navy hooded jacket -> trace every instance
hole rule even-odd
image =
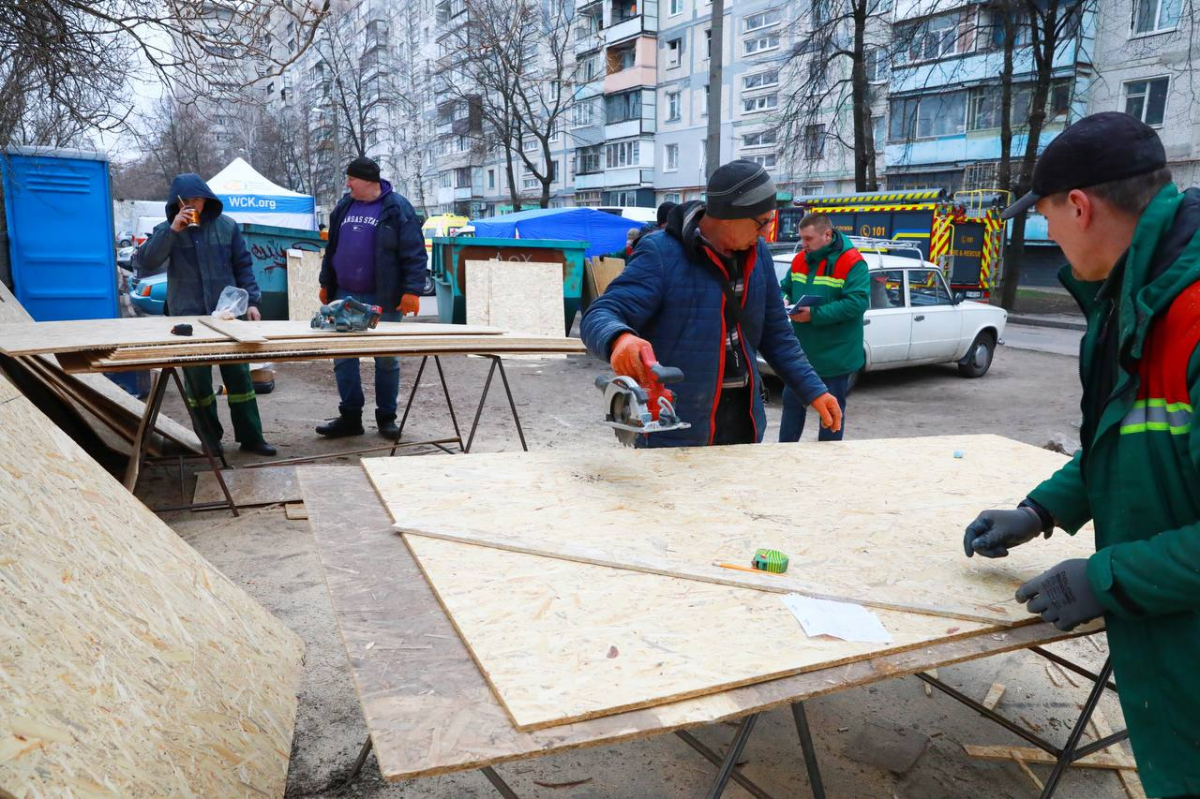
[[[413,208],[407,199],[392,190],[391,183],[381,180],[382,204],[375,240],[374,266],[375,278],[375,302],[389,312],[397,309],[404,294],[421,295],[425,285],[427,259],[422,231]],[[325,249],[319,279],[320,284],[332,300],[337,290],[337,276],[333,264],[333,257],[338,245],[339,233],[342,222],[354,201],[347,192],[330,215],[328,244]]]
[[[705,446],[713,440],[712,422],[720,396],[726,334],[724,312],[725,295],[716,277],[694,258],[683,242],[689,239],[686,218],[693,229],[700,215],[695,213],[698,203],[687,203],[673,210],[665,230],[642,237],[625,269],[587,309],[581,325],[581,335],[591,353],[608,361],[614,341],[626,331],[650,342],[660,363],[682,369],[684,380],[669,387],[676,393],[676,411],[682,420],[692,425],[687,429],[639,436],[634,444],[645,447]],[[803,352],[788,320],[768,247],[761,237],[747,259],[742,309],[741,341],[750,371],[751,412],[758,442],[762,440],[766,425],[756,356],[760,352],[778,376],[808,404],[827,391]]]
[[[212,314],[223,290],[230,285],[245,289],[249,295],[249,305],[257,307],[261,301],[261,292],[253,275],[252,258],[245,245],[238,224],[222,214],[223,204],[196,173],[185,173],[176,177],[172,182],[166,207],[167,221],[159,224],[136,253],[140,274],[153,274],[161,270],[165,261],[168,277],[167,313],[175,316]],[[203,196],[206,200],[201,216],[199,229],[189,228],[177,233],[170,227],[180,208],[180,200]]]

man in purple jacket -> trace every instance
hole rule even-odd
[[[319,279],[321,303],[349,297],[384,308],[383,321],[399,321],[401,315],[415,315],[419,308],[419,297],[425,282],[426,258],[423,236],[414,209],[406,198],[393,191],[390,183],[381,179],[379,166],[369,158],[359,156],[347,165],[347,193],[331,213],[328,238]],[[334,371],[340,397],[339,416],[317,427],[316,432],[329,438],[364,434],[362,415],[365,402],[357,357],[334,360]],[[377,427],[383,438],[398,439],[400,432],[395,423],[400,379],[399,359],[395,357],[375,357],[375,390]]]

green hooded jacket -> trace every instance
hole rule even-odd
[[[830,244],[814,253],[798,252],[789,271],[781,281],[782,292],[789,305],[808,294],[823,297],[823,303],[812,308],[810,323],[791,323],[803,349],[817,373],[821,378],[830,378],[857,372],[865,364],[863,316],[869,305],[869,277],[867,264],[842,233],[834,229],[834,237]]]
[[[1081,452],[1029,495],[1052,513],[1060,526],[1072,533],[1093,519],[1097,552],[1088,560],[1088,580],[1103,606],[1121,703],[1146,793],[1152,796],[1200,795],[1200,425],[1191,421],[1200,400],[1200,188],[1181,193],[1171,183],[1157,194],[1140,218],[1129,250],[1105,283],[1078,281],[1066,267],[1059,277],[1081,305],[1089,323],[1080,350],[1083,422]]]

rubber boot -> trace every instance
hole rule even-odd
[[[337,438],[350,436],[363,435],[362,416],[361,412],[356,413],[342,412],[338,417],[314,428],[318,434],[330,438]]]
[[[393,441],[398,440],[400,436],[400,430],[395,423],[396,418],[396,414],[377,410],[375,412],[378,431],[380,436]]]

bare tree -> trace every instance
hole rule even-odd
[[[784,84],[792,87],[782,96],[780,114],[780,139],[785,151],[805,154],[809,164],[820,160],[828,141],[852,154],[856,191],[873,191],[878,189],[872,108],[876,98],[870,86],[874,73],[887,63],[891,40],[889,22],[892,4],[883,0],[813,0],[811,8],[796,21],[796,43],[781,66],[790,79]]]
[[[134,0],[20,0],[0,15],[0,147],[55,134],[56,130],[83,132],[121,129],[133,107],[126,85],[146,67],[181,98],[238,93],[243,86],[279,73],[303,51],[328,6],[328,0],[168,0],[158,4]],[[282,40],[274,34],[284,30]]]

